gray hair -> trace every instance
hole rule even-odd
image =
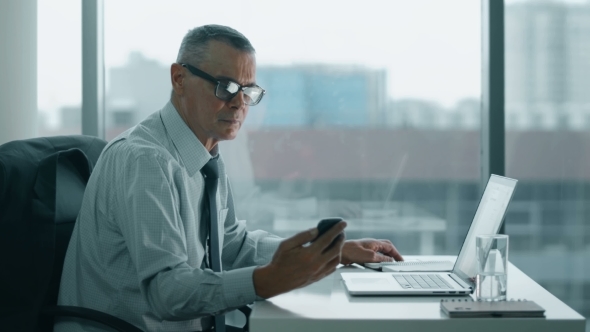
[[[183,38],[178,54],[176,63],[190,63],[193,65],[198,66],[206,57],[209,41],[214,40],[226,43],[236,49],[242,51],[249,53],[255,53],[255,49],[247,38],[243,34],[232,28],[220,25],[204,25],[190,30]]]

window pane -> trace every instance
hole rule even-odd
[[[506,44],[506,144],[507,175],[521,180],[507,218],[506,232],[511,236],[510,260],[550,291],[586,317],[590,312],[590,265],[590,227],[586,224],[590,217],[590,209],[587,203],[590,196],[590,163],[588,157],[590,150],[590,93],[590,63],[588,59],[590,52],[590,3],[578,1],[516,1],[507,3],[505,12]]]
[[[174,61],[182,38],[191,27],[211,23],[230,25],[248,36],[257,51],[257,83],[268,91],[260,105],[250,108],[249,116],[236,140],[222,143],[222,151],[232,181],[239,218],[247,220],[251,229],[262,228],[286,236],[315,225],[320,217],[338,215],[349,220],[348,238],[373,237],[392,239],[403,253],[457,253],[479,201],[480,160],[479,134],[481,65],[480,3],[472,0],[369,1],[360,5],[358,1],[299,1],[295,7],[291,2],[259,1],[226,1],[222,7],[216,2],[175,1],[173,6],[155,2],[105,2],[105,53],[107,84],[107,135],[109,139],[162,107],[170,96],[169,66]]]
[[[38,121],[38,136],[45,136],[81,134],[81,2],[76,0],[55,0],[50,1],[38,1],[38,106],[39,110]]]

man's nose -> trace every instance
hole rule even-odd
[[[245,96],[243,90],[240,89],[238,92],[229,102],[230,107],[238,109],[245,106],[246,105],[245,100]]]

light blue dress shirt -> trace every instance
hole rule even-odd
[[[58,301],[59,305],[75,305],[99,310],[121,318],[147,331],[197,331],[211,327],[211,315],[240,307],[257,299],[253,284],[253,272],[255,267],[269,262],[282,239],[262,231],[247,232],[245,222],[237,220],[230,186],[221,154],[219,160],[220,177],[217,195],[218,212],[221,234],[223,272],[216,273],[205,267],[207,223],[201,216],[204,194],[204,181],[200,171],[211,156],[178,114],[174,106],[169,102],[165,107],[111,141],[102,153],[87,185],[82,204],[65,259]],[[63,318],[57,321],[55,331],[92,331],[107,330],[103,326],[79,319]],[[211,153],[219,153],[216,147]]]

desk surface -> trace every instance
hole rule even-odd
[[[255,303],[250,319],[251,332],[279,331],[283,332],[343,331],[434,331],[438,332],[451,331],[505,332],[510,331],[556,331],[583,332],[585,328],[585,319],[539,285],[510,263],[508,271],[508,298],[533,300],[545,309],[546,318],[460,318],[450,319],[440,311],[440,299],[454,297],[416,296],[350,296],[344,287],[340,273],[345,272],[357,272],[380,273],[354,266],[340,268],[333,274],[312,285],[267,300]],[[455,259],[451,256],[434,256],[439,259],[444,258]]]

